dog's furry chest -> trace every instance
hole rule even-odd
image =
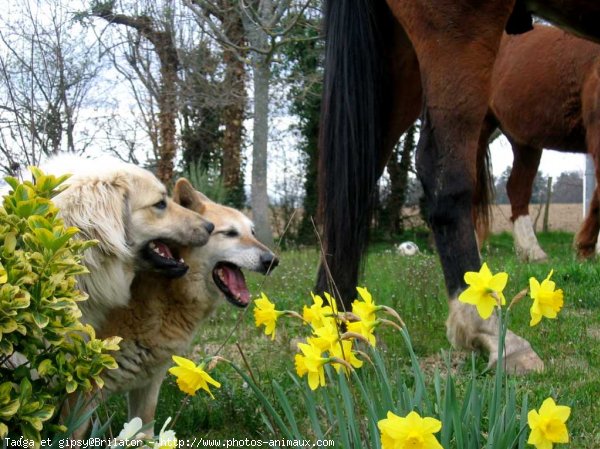
[[[202,320],[211,313],[216,304],[214,300],[210,299],[210,295],[201,295],[185,307],[156,308],[154,312],[142,318],[135,312],[141,309],[137,307],[130,308],[128,313],[120,313],[119,320],[121,324],[111,329],[112,333],[123,337],[119,350],[114,354],[118,369],[104,371],[105,390],[111,393],[118,392],[126,392],[130,390],[139,388],[149,383],[157,376],[162,377],[169,366],[173,364],[172,355],[183,355],[187,350]],[[145,304],[149,309],[153,309],[152,304]],[[149,312],[148,308],[144,308],[145,312]]]

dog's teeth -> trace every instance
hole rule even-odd
[[[180,263],[184,263],[184,259],[182,258],[180,258],[179,261]]]
[[[153,242],[151,242],[150,241],[149,246],[151,249],[155,249],[156,247],[155,243]]]

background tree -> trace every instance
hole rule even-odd
[[[414,172],[413,165],[413,157],[416,146],[415,135],[417,131],[417,125],[415,124],[409,128],[400,141],[395,147],[387,164],[387,169],[390,180],[390,190],[381,215],[382,219],[381,226],[383,230],[392,235],[404,232],[404,224],[402,214],[402,210],[407,200],[409,181],[409,173]]]
[[[315,232],[313,223],[317,221],[318,192],[317,185],[318,147],[320,114],[322,90],[323,60],[324,40],[319,38],[320,34],[320,15],[314,14],[306,14],[298,23],[298,36],[305,36],[305,40],[300,39],[292,40],[282,47],[282,55],[287,74],[286,81],[289,86],[288,100],[290,104],[290,112],[298,118],[298,123],[293,127],[298,131],[299,143],[298,148],[303,154],[302,160],[304,165],[304,196],[302,202],[302,215],[296,237],[297,241],[306,244],[315,244]]]
[[[223,130],[221,144],[222,148],[221,169],[221,178],[226,194],[225,203],[238,208],[243,207],[245,203],[244,178],[244,161],[242,155],[247,101],[247,73],[246,69],[247,55],[247,39],[238,6],[239,0],[216,0],[212,1],[186,1],[186,3],[195,14],[200,27],[204,28],[208,22],[213,36],[218,36],[218,41],[221,51],[221,58],[223,66],[223,75],[222,88],[219,94]]]
[[[215,182],[220,179],[224,156],[221,147],[224,132],[221,130],[223,106],[221,99],[224,86],[219,79],[219,72],[220,56],[211,51],[207,42],[201,42],[194,47],[180,50],[182,62],[180,96],[182,163],[184,173],[192,169],[198,169],[211,177]]]
[[[246,55],[246,39],[241,18],[238,14],[227,14],[220,18],[223,33],[232,45],[222,45],[222,58],[224,66],[224,78],[223,82],[227,93],[223,107],[223,119],[224,127],[222,147],[223,151],[222,176],[223,184],[226,191],[226,202],[234,207],[240,208],[245,205],[244,176],[243,172],[244,162],[242,156],[242,152],[244,133],[244,127],[243,123],[246,116],[247,96],[247,77],[245,61]],[[231,3],[231,0],[222,1]]]
[[[565,173],[561,173],[555,182],[553,186],[552,201],[555,203],[578,203],[582,202],[583,194],[583,178],[581,172],[567,172]]]
[[[547,189],[548,183],[548,176],[544,174],[540,171],[538,171],[534,179],[532,190],[532,195],[530,203],[535,204],[541,204],[545,203],[548,195]]]
[[[507,184],[512,168],[511,166],[507,166],[501,174],[501,175],[496,178],[494,183],[495,199],[496,204],[509,204],[508,194],[506,188]]]
[[[45,5],[45,14],[39,14],[36,3],[29,1],[7,4],[10,20],[0,20],[0,153],[3,157],[0,163],[0,170],[8,174],[16,174],[20,167],[39,164],[42,158],[61,151],[82,152],[94,142],[95,132],[89,118],[82,114],[82,108],[93,106],[90,92],[102,67],[96,56],[98,49],[94,42],[84,39],[72,39],[72,36],[84,33],[83,28],[63,6],[60,0],[49,0]]]
[[[110,24],[123,25],[134,30],[138,35],[129,40],[131,51],[129,62],[156,99],[158,110],[158,154],[156,160],[156,176],[165,183],[170,183],[173,177],[174,161],[177,152],[176,135],[176,121],[178,110],[177,103],[178,71],[180,67],[180,62],[175,42],[174,21],[174,15],[175,7],[174,0],[166,0],[161,10],[154,9],[152,1],[144,4],[142,12],[134,12],[130,14],[115,13],[113,9],[115,4],[114,0],[104,1],[97,0],[92,2],[91,9],[91,15],[104,19]],[[143,49],[141,41],[142,38],[151,43],[159,63],[159,80],[154,80],[149,69],[137,65],[143,63],[144,59],[138,56]]]
[[[269,246],[274,243],[269,218],[269,202],[267,186],[267,154],[269,135],[269,91],[272,75],[272,65],[279,49],[288,39],[294,39],[293,32],[311,0],[296,2],[289,0],[257,0],[246,2],[239,0],[232,1],[225,5],[209,0],[187,0],[197,15],[200,24],[210,30],[216,41],[234,51],[247,53],[252,74],[253,90],[253,122],[251,204],[257,237]],[[226,14],[236,14],[241,20],[244,32],[244,40],[248,46],[241,47],[230,41],[229,37],[223,32],[223,22],[218,19]]]
[[[510,204],[506,188],[509,176],[512,170],[512,166],[507,166],[500,176],[496,178],[494,183],[495,199],[496,204]],[[547,189],[547,176],[538,171],[534,179],[532,187],[532,194],[530,202],[532,204],[541,204],[546,201]]]

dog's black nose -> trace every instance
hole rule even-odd
[[[205,224],[203,225],[206,230],[208,234],[211,234],[214,230],[215,227],[213,223],[207,221],[207,222],[203,223]]]
[[[260,260],[263,267],[264,272],[266,273],[272,270],[276,267],[278,266],[279,262],[278,258],[273,254],[269,253],[265,253],[261,255]]]

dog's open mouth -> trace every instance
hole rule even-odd
[[[153,269],[169,277],[176,278],[184,275],[187,271],[189,267],[179,255],[179,251],[177,245],[163,240],[152,240],[145,245],[142,251],[144,259],[150,263]]]
[[[214,268],[212,273],[214,282],[223,293],[229,302],[239,307],[247,307],[250,300],[250,294],[247,288],[244,275],[239,267],[234,264],[227,262],[219,262]]]

